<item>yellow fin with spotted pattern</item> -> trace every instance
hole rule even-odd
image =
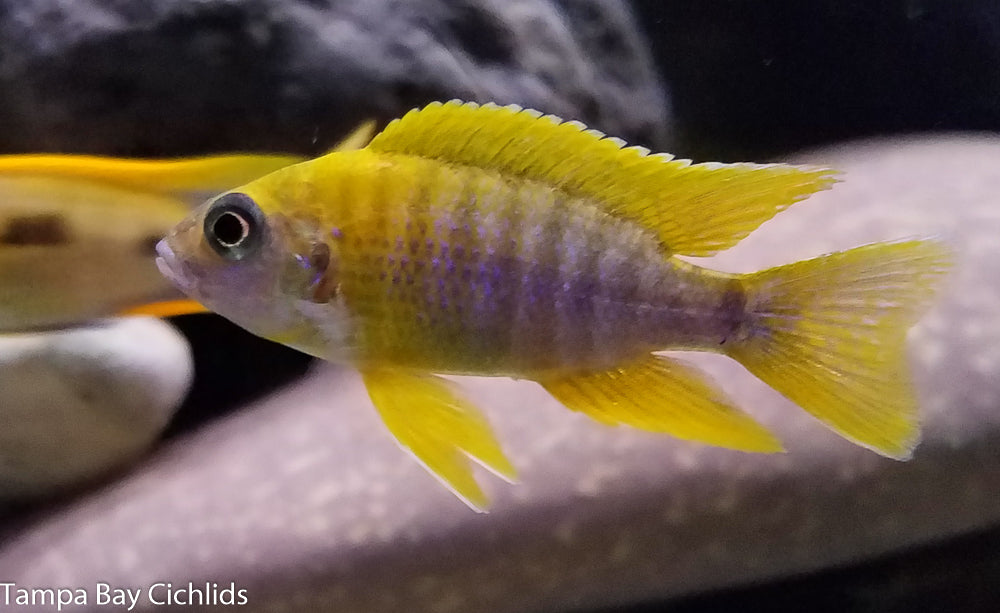
[[[767,384],[847,438],[888,457],[907,459],[920,438],[917,405],[906,362],[905,339],[907,331],[928,306],[950,265],[951,253],[944,244],[928,239],[873,244],[744,276],[748,294],[748,322],[739,337],[726,351]]]
[[[627,425],[647,431],[667,433],[678,438],[734,449],[757,452],[782,452],[782,445],[770,432],[732,404],[701,372],[679,360],[651,354],[644,359],[607,371],[541,377],[537,381],[560,402],[571,409],[581,412],[603,423]]]
[[[368,146],[371,151],[405,154],[487,169],[521,178],[543,182],[580,196],[589,197],[612,214],[632,220],[656,232],[666,252],[692,256],[706,256],[731,247],[769,219],[792,204],[833,184],[835,171],[820,167],[744,163],[732,164],[708,163],[696,164],[664,154],[652,155],[643,147],[626,147],[621,139],[610,138],[575,121],[563,122],[560,118],[515,106],[480,105],[453,100],[447,103],[433,103],[390,123]]]

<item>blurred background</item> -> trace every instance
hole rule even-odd
[[[1000,127],[1000,4],[993,0],[774,1],[570,0],[115,0],[0,0],[0,153],[81,153],[140,158],[186,156],[237,151],[319,155],[364,120],[388,121],[430,101],[456,98],[517,104],[577,120],[638,145],[702,161],[765,161],[795,158],[802,151],[864,139],[910,139],[956,132],[988,140]],[[638,591],[633,603],[610,585],[608,601],[574,602],[575,611],[792,611],[846,611],[995,610],[1000,603],[1000,533],[986,513],[974,536],[947,529],[915,546],[853,559],[832,569],[800,568],[806,575],[790,580],[784,571],[749,588],[737,581],[702,594]],[[195,378],[157,442],[157,449],[177,450],[188,437],[306,375],[316,365],[297,352],[257,339],[212,314],[172,318],[192,349]],[[111,476],[26,501],[13,501],[1,520],[6,526],[0,548],[0,571],[8,571],[45,548],[29,534],[69,509],[81,517],[80,503],[131,472],[121,467]],[[552,597],[524,610],[564,610],[565,600]],[[510,521],[536,522],[529,506]],[[83,555],[67,558],[63,565],[83,564]],[[225,563],[213,575],[227,583]],[[299,572],[290,567],[271,570],[277,575]],[[545,518],[556,511],[535,509]]]

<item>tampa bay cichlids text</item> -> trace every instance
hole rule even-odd
[[[131,612],[143,598],[154,606],[170,605],[181,606],[245,605],[249,602],[247,589],[237,587],[234,581],[225,586],[211,581],[196,585],[192,582],[179,586],[166,582],[153,583],[147,587],[120,587],[102,582],[95,583],[92,591],[82,587],[22,587],[12,582],[1,582],[3,606],[23,605],[56,607],[56,611],[62,611],[63,607],[95,605],[124,607]]]

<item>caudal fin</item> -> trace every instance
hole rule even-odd
[[[919,440],[919,420],[905,355],[905,334],[929,304],[950,262],[950,253],[943,244],[927,239],[869,245],[746,275],[748,320],[738,341],[728,348],[729,355],[743,364],[749,371],[847,438],[884,455],[899,459],[907,459]]]

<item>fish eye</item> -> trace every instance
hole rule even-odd
[[[263,243],[263,237],[266,227],[262,213],[253,200],[247,195],[240,193],[229,193],[218,198],[211,206],[204,219],[204,234],[211,247],[224,258],[234,261],[239,261],[255,253]]]

